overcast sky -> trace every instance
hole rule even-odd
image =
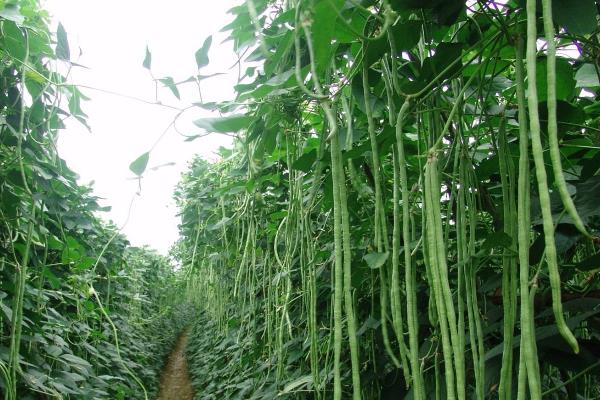
[[[232,99],[238,71],[228,69],[237,61],[230,42],[221,43],[225,36],[217,32],[233,19],[227,11],[241,0],[171,0],[167,2],[151,0],[45,0],[45,8],[52,14],[54,31],[60,20],[68,33],[72,60],[88,68],[75,68],[71,74],[71,82],[155,101],[155,86],[148,71],[142,67],[147,44],[152,54],[152,72],[156,78],[172,76],[177,82],[197,73],[194,54],[208,35],[213,35],[213,43],[209,55],[211,64],[201,73],[230,72],[227,76],[216,77],[203,82],[202,91],[204,101]],[[75,120],[69,121],[59,140],[59,152],[71,168],[80,175],[80,183],[86,184],[92,181],[95,194],[103,199],[100,204],[112,206],[112,210],[103,216],[120,226],[126,222],[131,199],[135,197],[129,220],[123,231],[133,245],[148,245],[165,254],[178,236],[176,210],[172,197],[174,187],[195,153],[212,160],[219,146],[229,145],[231,138],[215,134],[189,143],[171,129],[151,153],[149,167],[143,178],[141,196],[134,196],[139,186],[128,168],[131,161],[150,149],[178,111],[92,90],[82,90],[90,99],[81,106],[88,115],[92,133]],[[168,89],[159,89],[158,96],[161,102],[177,106],[184,106],[199,100],[197,88],[192,84],[180,88],[182,101],[178,102]],[[192,120],[210,114],[200,109],[191,109],[177,123],[177,128],[187,134],[203,133],[191,124]],[[153,171],[149,168],[168,163],[176,163]]]

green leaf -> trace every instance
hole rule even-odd
[[[330,60],[336,47],[332,42],[335,36],[336,22],[338,15],[336,9],[340,11],[343,6],[344,2],[343,0],[316,1],[313,11],[313,20],[311,27],[314,50],[316,68],[319,73],[323,73],[330,65]]]
[[[363,324],[358,330],[356,334],[358,336],[362,336],[367,330],[368,329],[374,330],[378,329],[381,324],[380,320],[374,318],[370,316],[369,316],[365,322]]]
[[[397,52],[407,51],[411,49],[419,42],[421,33],[422,21],[414,20],[410,20],[403,23],[399,23],[392,27],[392,31],[395,43],[395,47]]]
[[[148,46],[146,46],[145,55],[145,57],[143,61],[143,67],[149,70],[151,69],[151,64],[152,58],[151,53],[149,50]]]
[[[587,88],[600,86],[598,74],[594,65],[590,63],[586,63],[581,66],[575,75],[576,83],[576,87],[587,87]]]
[[[285,55],[289,53],[294,43],[294,31],[288,31],[284,37],[279,39],[277,43],[273,45],[276,49],[274,54],[269,58],[269,62],[264,64],[264,70],[266,76],[271,76],[277,69],[281,64],[280,62]],[[254,67],[248,67],[246,74],[249,76],[253,75],[256,68]]]
[[[600,215],[600,203],[598,200],[600,197],[600,175],[594,175],[585,181],[577,184],[575,189],[577,190],[574,202],[577,210],[585,223],[590,220],[590,218]],[[567,216],[563,216],[561,221],[569,222],[570,220]]]
[[[198,49],[195,54],[196,63],[199,70],[203,67],[209,64],[209,62],[208,53],[211,46],[212,40],[212,36],[208,36],[205,40],[201,48]]]
[[[556,57],[556,92],[557,100],[569,101],[572,97],[576,82],[573,76],[573,68],[569,62],[565,58]],[[547,101],[547,76],[547,60],[545,57],[539,59],[537,63],[536,81],[538,92],[538,99],[539,103]]]
[[[74,237],[68,236],[65,243],[61,256],[61,264],[69,264],[78,262],[81,258],[85,256],[85,249]]]
[[[287,384],[284,388],[279,394],[281,395],[286,394],[292,392],[296,389],[298,389],[312,383],[313,381],[312,375],[305,375]]]
[[[460,59],[462,52],[463,45],[460,43],[448,43],[444,42],[439,44],[436,48],[435,55],[426,58],[421,65],[415,61],[411,63],[415,69],[420,70],[415,80],[406,80],[401,83],[402,90],[407,93],[417,93],[433,81],[437,81],[437,87],[444,80],[458,72],[462,68],[462,63]]]
[[[0,308],[3,313],[8,321],[12,321],[12,309],[2,302],[0,302]]]
[[[132,172],[138,176],[141,176],[146,169],[149,159],[150,152],[146,152],[140,156],[134,161],[130,164],[129,168]]]
[[[180,94],[176,84],[173,78],[171,77],[165,77],[158,80],[170,89],[174,96],[180,99]]]
[[[61,286],[61,282],[59,278],[54,274],[50,268],[45,266],[42,270],[42,274],[48,281],[53,289],[59,289]]]
[[[55,345],[50,345],[50,346],[46,348],[46,352],[50,355],[54,357],[56,357],[60,356],[63,352],[61,348]]]
[[[301,156],[292,163],[292,168],[302,171],[306,173],[309,173],[317,157],[317,151],[314,149],[309,152]]]
[[[70,394],[77,394],[77,392],[72,389],[67,387],[61,383],[55,380],[56,381],[50,381],[50,385],[56,390],[60,393],[65,394],[65,393]]]
[[[2,30],[1,35],[2,42],[0,44],[2,51],[7,53],[11,56],[23,62],[26,52],[25,37],[21,29],[17,25],[17,24],[11,21],[4,21],[1,26]]]
[[[570,33],[576,35],[585,35],[593,33],[598,28],[597,19],[597,9],[594,0],[553,0],[553,14],[556,21]]]
[[[70,57],[70,52],[69,45],[66,32],[62,24],[59,22],[57,30],[57,39],[56,56],[60,59],[69,61]]]
[[[494,232],[487,235],[481,249],[490,250],[496,247],[510,248],[512,244],[513,240],[509,235],[504,232]]]
[[[64,354],[59,357],[67,361],[72,364],[76,364],[83,367],[91,369],[92,365],[87,361],[79,357],[72,354]]]
[[[598,253],[585,259],[576,264],[575,267],[576,268],[582,271],[588,271],[596,269],[600,269],[600,253]]]
[[[373,64],[381,59],[385,53],[389,52],[390,47],[388,38],[385,36],[377,40],[368,42],[364,45],[365,51],[365,61],[366,65],[370,67]]]
[[[92,128],[87,124],[86,118],[89,116],[82,111],[81,106],[81,100],[88,100],[88,98],[83,95],[77,88],[73,86],[70,90],[72,95],[69,98],[68,105],[70,113],[83,125],[87,128],[90,133]]]
[[[297,83],[295,75],[295,69],[294,68],[274,76],[261,85],[257,87],[254,85],[247,85],[253,90],[242,94],[239,96],[239,100],[244,100],[251,97],[258,99],[262,98],[268,95],[276,96],[277,95],[288,93],[290,91],[284,89],[296,87]],[[308,72],[308,68],[306,66],[302,71],[303,76]],[[241,84],[236,88],[242,89]],[[275,90],[278,88],[282,90]]]
[[[20,12],[17,6],[10,4],[6,4],[4,8],[0,10],[0,17],[4,18],[4,19],[12,21],[20,27],[23,23],[25,18]]]
[[[393,9],[399,11],[403,11],[421,9],[429,9],[437,22],[448,26],[455,22],[456,20],[465,8],[465,0],[392,0],[390,3]]]
[[[221,133],[236,132],[248,127],[253,118],[239,114],[220,118],[204,118],[195,120],[193,124],[211,133]]]
[[[356,77],[352,80],[352,94],[356,102],[356,106],[364,113],[366,113],[364,92],[362,82],[362,73],[358,73]],[[382,116],[386,108],[386,104],[381,98],[370,92],[369,95],[369,101],[371,105],[372,115],[377,118]],[[371,81],[372,75],[373,70],[371,68],[368,75],[370,84],[374,86]]]
[[[225,226],[228,225],[232,218],[224,217],[216,223],[214,225],[207,227],[207,230],[211,230],[209,231],[221,229]]]
[[[336,40],[342,43],[350,43],[359,39],[356,33],[363,33],[368,17],[370,16],[368,12],[362,9],[356,8],[351,10],[346,10],[342,13],[351,29],[344,24],[337,24],[335,34]]]
[[[385,252],[381,253],[377,252],[373,252],[373,253],[366,254],[363,258],[371,269],[378,269],[385,264],[389,256],[389,252]]]
[[[96,257],[84,257],[75,264],[75,269],[80,270],[84,270],[88,269],[94,265],[96,261]]]
[[[436,48],[435,54],[432,56],[427,58],[423,61],[422,72],[422,76],[429,84],[429,80],[439,78],[438,82],[452,75],[461,69],[462,64],[459,60],[462,54],[463,44],[459,43],[448,43],[444,42],[439,44]],[[453,68],[449,66],[453,64]],[[447,71],[443,74],[442,73],[443,71]],[[442,75],[438,78],[440,74]]]

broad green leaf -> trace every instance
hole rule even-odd
[[[500,231],[498,232],[493,232],[487,235],[482,246],[482,249],[490,250],[496,247],[510,248],[513,241],[511,237],[504,232]]]
[[[255,90],[244,93],[239,96],[239,100],[244,100],[251,97],[258,100],[266,96],[275,96],[290,92],[284,88],[295,88],[297,85],[295,74],[295,69],[291,69],[274,76],[261,85],[257,87],[254,85],[248,85],[248,87]],[[301,74],[303,75],[308,72],[308,68],[306,67],[302,69]],[[241,88],[238,84],[237,88],[241,93]]]
[[[220,196],[224,195],[228,195],[240,193],[244,191],[245,189],[245,181],[239,181],[228,185],[224,186],[217,189],[216,193]]]
[[[228,224],[231,220],[231,218],[226,217],[224,218],[223,218],[213,225],[206,228],[209,230],[216,230],[221,229]]]
[[[59,22],[57,30],[57,39],[56,54],[57,58],[68,61],[70,58],[70,50],[66,32],[62,24]]]
[[[63,249],[63,243],[55,236],[51,234],[47,236],[47,244],[48,248],[55,250],[59,250]]]
[[[313,149],[309,152],[301,156],[292,163],[292,168],[305,172],[305,173],[309,173],[317,157],[317,151]]]
[[[76,386],[76,382],[84,381],[85,379],[83,376],[78,374],[64,371],[62,373],[64,379],[68,382]]]
[[[598,269],[600,269],[600,253],[598,253],[585,259],[576,264],[575,267],[576,268],[582,271],[588,271]]]
[[[44,84],[47,82],[45,77],[38,72],[34,70],[29,70],[29,69],[25,71],[26,77],[29,80],[33,80],[39,84]],[[26,87],[29,82],[26,81]],[[30,89],[29,85],[28,87],[27,86],[28,90]],[[30,92],[31,94],[31,89]]]
[[[563,58],[557,57],[556,60],[556,94],[557,100],[561,100],[568,101],[572,98],[576,83],[573,72],[573,68],[569,61]],[[547,99],[547,60],[545,57],[539,59],[537,63],[536,78],[538,93],[538,102],[545,102]]]
[[[598,27],[597,16],[598,12],[594,0],[553,0],[553,15],[557,22],[570,33],[576,35],[585,35],[593,33]]]
[[[586,116],[584,111],[577,105],[565,101],[559,100],[557,102],[557,115],[559,134],[559,138],[562,139],[564,135],[575,130],[577,126],[582,125],[585,123]],[[540,107],[540,120],[547,121],[547,107]],[[566,147],[560,151],[564,153],[566,157],[570,148]]]
[[[275,127],[272,128],[261,130],[257,146],[255,151],[255,155],[259,156],[264,154],[271,155],[276,147],[279,130]]]
[[[342,23],[336,24],[335,35],[336,40],[342,43],[350,43],[358,40],[361,38],[356,34],[363,34],[369,15],[369,13],[362,9],[358,8],[355,8],[350,10],[345,10],[342,14],[346,19],[349,26]]]
[[[151,153],[147,152],[140,156],[134,161],[130,164],[129,168],[132,172],[138,176],[141,176],[146,169],[149,159],[150,154]]]
[[[212,36],[208,36],[205,40],[202,46],[196,51],[195,56],[196,62],[198,69],[200,69],[205,66],[209,64],[209,60],[208,53],[210,49],[212,41]]]
[[[283,57],[288,54],[294,44],[294,31],[288,31],[283,38],[278,38],[278,42],[272,45],[275,47],[275,53],[269,58],[269,62],[264,64],[265,76],[271,76],[275,70],[276,71]],[[251,77],[256,69],[255,67],[249,67],[246,74]]]
[[[54,381],[50,381],[50,385],[61,394],[78,394],[78,392],[68,387],[56,380],[52,380]]]
[[[81,258],[85,256],[85,248],[81,245],[77,239],[71,236],[67,236],[61,256],[61,260],[62,264],[69,264],[78,262]]]
[[[360,328],[359,328],[357,332],[357,336],[360,336],[364,334],[367,330],[367,329],[371,329],[373,330],[378,329],[381,324],[380,320],[374,318],[370,316],[367,319]]]
[[[2,51],[8,53],[9,56],[17,59],[23,62],[26,53],[25,36],[19,27],[13,21],[4,21],[1,26],[1,36],[2,42],[0,42]]]
[[[385,264],[389,256],[389,252],[384,252],[380,253],[378,252],[374,252],[372,253],[366,254],[363,258],[371,269],[378,269]]]
[[[280,393],[280,395],[282,395],[293,392],[295,390],[305,386],[312,383],[313,381],[312,375],[305,375],[287,384],[286,385]]]
[[[587,63],[580,67],[575,75],[576,83],[576,87],[582,87],[589,88],[596,87],[600,86],[598,74],[594,65],[595,64]]]
[[[586,180],[590,178],[596,174],[600,169],[600,152],[598,152],[592,158],[588,159],[583,162],[583,167],[581,171],[581,178]]]
[[[392,0],[390,3],[393,9],[400,11],[415,10],[419,9],[430,10],[435,21],[441,24],[448,26],[455,22],[461,13],[465,8],[465,0]]]
[[[352,94],[355,100],[357,107],[364,113],[366,113],[364,94],[362,82],[362,73],[360,73],[353,79],[352,86]],[[386,103],[382,99],[371,92],[369,98],[370,103],[373,117],[381,117],[386,109]],[[370,85],[374,86],[372,82],[372,77],[376,74],[371,68],[369,71],[369,79]]]
[[[84,257],[75,264],[75,269],[80,270],[84,270],[88,269],[94,265],[96,261],[96,257]]]
[[[59,357],[69,362],[70,363],[76,364],[86,368],[92,368],[92,365],[87,361],[79,357],[72,354],[64,354]]]
[[[403,23],[399,23],[391,28],[393,34],[395,45],[396,51],[400,53],[403,51],[411,50],[419,41],[421,33],[422,21],[414,20],[408,20]]]
[[[25,18],[20,12],[18,7],[12,4],[6,4],[3,9],[0,10],[0,17],[13,22],[20,26],[24,23]]]
[[[434,88],[439,86],[444,80],[459,72],[462,66],[461,57],[463,46],[461,43],[447,43],[445,42],[438,45],[434,55],[425,59],[421,65],[417,62],[412,62],[410,65],[418,71],[416,79],[408,80],[408,79],[401,81],[402,90],[406,93],[417,93],[435,80]]]
[[[316,68],[319,73],[324,72],[330,65],[330,60],[336,47],[332,42],[335,36],[336,23],[338,16],[337,11],[342,9],[344,2],[343,0],[329,0],[316,2],[313,11],[313,20],[311,26]]]
[[[42,274],[48,281],[53,289],[59,289],[61,286],[61,282],[59,278],[54,274],[50,268],[45,266],[42,270]]]
[[[8,321],[12,321],[12,309],[5,304],[4,302],[0,302],[0,308],[3,313]]]
[[[237,132],[248,127],[253,118],[243,115],[237,114],[239,115],[233,115],[220,118],[204,118],[195,120],[193,124],[211,133],[220,133]]]
[[[86,119],[87,115],[81,110],[81,99],[85,97],[82,96],[80,91],[74,86],[71,91],[71,95],[69,98],[68,105],[70,113],[74,116],[80,116]]]
[[[151,69],[152,56],[148,46],[146,46],[145,55],[145,57],[143,61],[143,67],[149,70]]]
[[[381,59],[385,53],[388,53],[390,49],[389,42],[387,36],[386,36],[374,41],[370,41],[365,44],[366,51],[365,62],[367,66],[370,66]]]
[[[61,348],[55,345],[50,345],[50,346],[46,348],[46,352],[50,355],[54,357],[56,357],[60,356],[63,352]]]
[[[576,187],[576,195],[574,201],[577,210],[583,221],[587,223],[591,218],[600,216],[600,196],[600,175],[594,175],[585,181],[577,184]],[[561,221],[570,222],[570,217],[566,216],[562,216]]]
[[[421,77],[427,83],[436,78],[438,78],[438,83],[457,72],[461,69],[462,63],[460,59],[462,52],[463,44],[459,43],[448,43],[444,42],[439,44],[436,48],[435,54],[433,56],[429,57],[424,60],[421,72]]]

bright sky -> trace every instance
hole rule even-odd
[[[209,66],[202,70],[203,75],[215,72],[227,72],[236,61],[231,42],[221,43],[225,36],[217,32],[233,19],[227,11],[241,0],[204,1],[200,0],[171,0],[167,2],[151,0],[46,0],[44,6],[53,16],[53,29],[61,21],[68,34],[72,61],[87,67],[73,69],[71,82],[155,101],[155,86],[148,71],[142,67],[147,44],[152,54],[152,72],[156,78],[171,76],[178,82],[198,73],[194,54],[208,35],[213,35]],[[135,196],[139,185],[128,168],[131,162],[151,148],[178,111],[92,90],[82,90],[91,100],[83,104],[83,110],[88,114],[91,133],[75,120],[69,121],[59,140],[59,152],[71,168],[80,175],[80,183],[85,184],[94,181],[94,194],[102,198],[101,205],[112,205],[112,210],[103,216],[120,226],[126,222],[131,199],[135,197],[129,220],[123,231],[133,245],[149,245],[165,254],[178,236],[176,210],[172,197],[175,185],[195,153],[214,160],[217,147],[231,143],[229,137],[214,134],[191,142],[184,142],[184,138],[171,129],[153,151],[142,184],[141,196]],[[203,81],[202,92],[204,101],[231,100],[237,77],[237,67],[227,75]],[[168,89],[160,88],[158,94],[160,102],[182,107],[199,100],[197,87],[193,84],[180,87],[182,101],[178,102]],[[203,110],[194,108],[184,114],[177,124],[178,129],[186,134],[203,134],[190,121],[210,114]],[[167,163],[176,163],[153,171],[149,168]]]

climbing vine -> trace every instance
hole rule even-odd
[[[231,148],[221,148],[217,163],[194,158],[174,194],[181,214],[180,238],[171,251],[177,265],[149,249],[132,247],[114,224],[105,222],[91,187],[81,185],[56,150],[57,137],[69,117],[87,126],[84,90],[69,83],[69,71],[74,67],[65,26],[49,31],[47,15],[34,0],[0,1],[0,391],[6,400],[43,398],[148,399],[156,395],[159,368],[178,331],[190,323],[188,356],[197,398],[292,399],[483,399],[600,398],[600,280],[600,169],[598,4],[593,0],[422,1],[404,0],[249,0],[230,10],[234,20],[224,28],[239,57],[235,99],[219,103],[198,102],[177,110],[176,118],[199,107],[221,113],[218,117],[197,119],[195,125],[206,132],[186,137],[190,142],[212,132],[235,135]],[[180,98],[178,86],[211,78],[199,72],[209,64],[210,35],[195,55],[199,75],[178,82],[172,77],[154,79]],[[130,169],[141,182],[153,148],[132,162]],[[150,50],[140,67],[152,70]]]
[[[484,1],[265,1],[252,0],[230,10],[234,21],[225,27],[241,60],[235,100],[206,106],[224,113],[223,117],[198,119],[195,124],[209,132],[237,134],[232,149],[222,149],[219,163],[193,160],[176,193],[182,217],[178,255],[188,275],[188,294],[206,310],[191,339],[192,373],[205,383],[213,364],[198,360],[204,353],[231,345],[236,372],[220,380],[215,392],[227,398],[311,398],[520,399],[598,397],[598,253],[598,106],[598,5],[593,1]],[[207,338],[200,327],[209,322],[214,329]],[[259,62],[244,70],[243,62]]]
[[[81,108],[86,96],[69,82],[66,71],[73,68],[66,29],[60,23],[56,33],[48,30],[48,14],[34,0],[0,1],[0,367],[0,393],[5,400],[28,399],[148,399],[156,394],[158,383],[158,372],[179,328],[188,313],[176,310],[181,302],[171,294],[180,290],[180,283],[167,259],[148,249],[132,248],[114,224],[104,222],[100,216],[105,209],[100,206],[90,187],[78,185],[76,175],[58,155],[56,145],[59,132],[63,129],[67,118],[73,118],[87,126],[86,115]]]

